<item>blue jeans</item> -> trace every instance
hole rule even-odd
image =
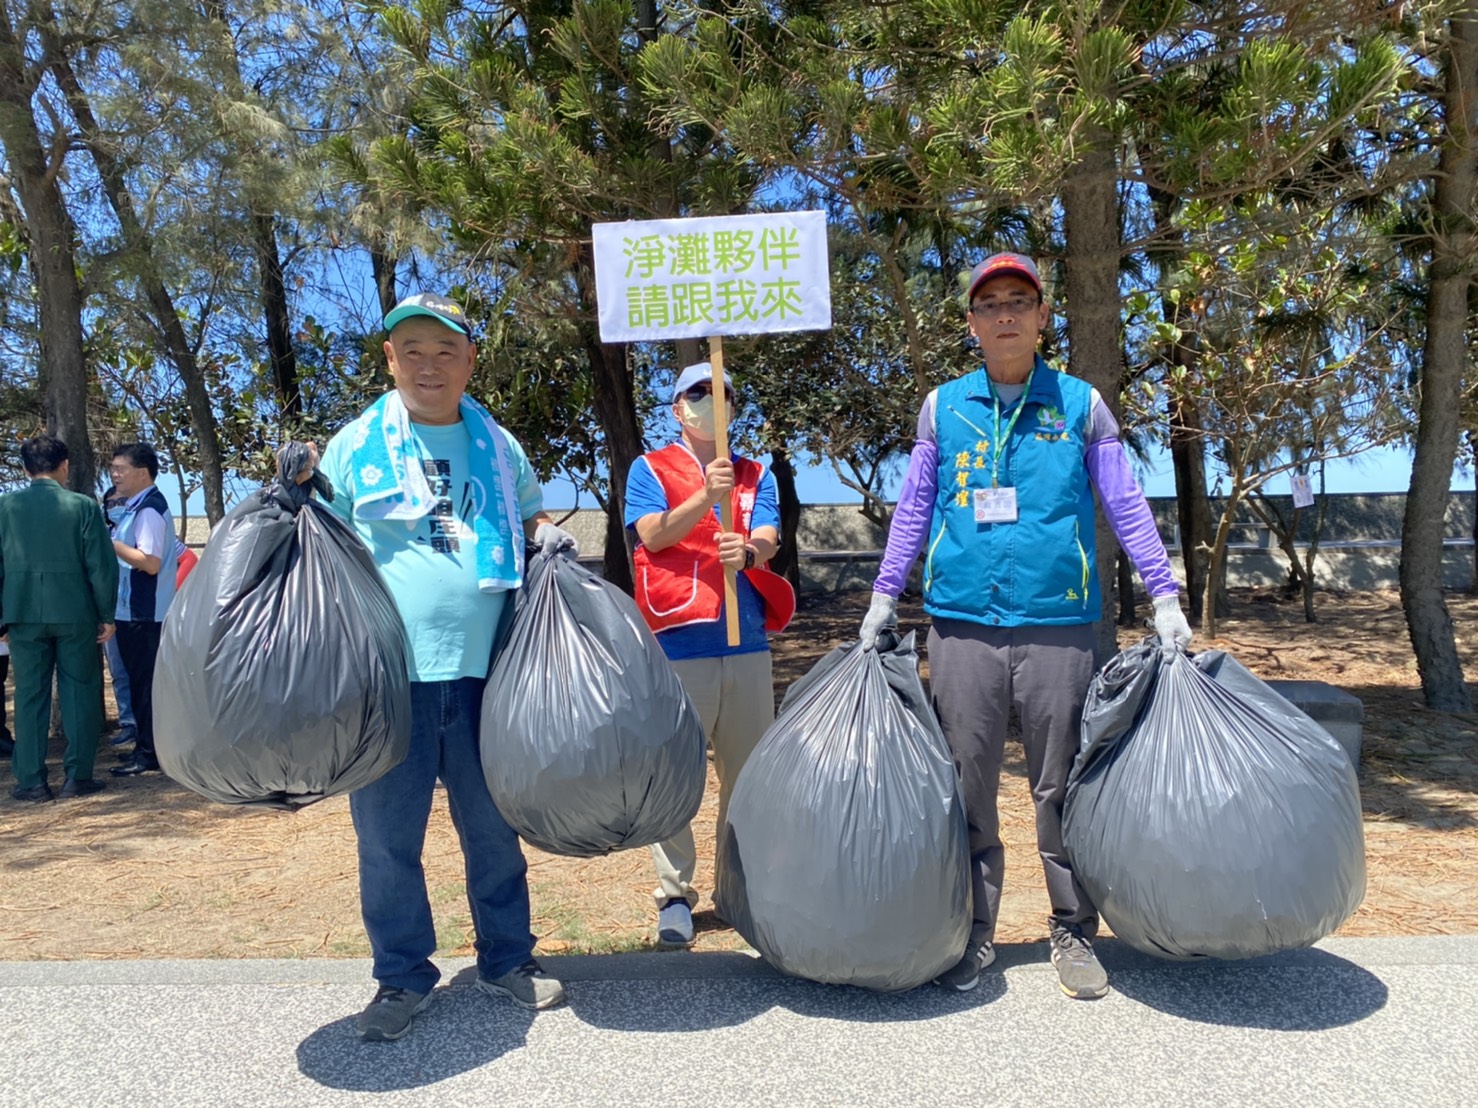
[[[118,710],[118,719],[120,730],[136,731],[136,722],[132,710],[128,676],[115,635],[106,642],[104,649],[112,682],[115,702]]]
[[[437,943],[421,858],[436,779],[446,784],[450,812],[464,855],[468,898],[475,929],[478,972],[493,979],[527,962],[533,952],[526,864],[518,837],[496,809],[487,790],[479,753],[478,736],[483,678],[464,678],[446,682],[412,682],[412,738],[408,758],[384,777],[350,794],[350,808],[358,840],[361,910],[373,952],[374,976],[382,985],[429,993],[441,976],[431,959]]]

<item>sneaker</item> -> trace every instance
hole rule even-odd
[[[381,985],[373,999],[358,1017],[358,1030],[362,1040],[382,1042],[398,1040],[410,1031],[413,1018],[427,1007],[431,1000],[431,993],[419,993],[403,988]]]
[[[479,989],[492,995],[507,997],[521,1007],[533,1010],[543,1010],[560,1004],[565,998],[565,990],[560,982],[544,973],[536,961],[531,959],[522,965],[495,979],[490,979],[479,976],[476,985]]]
[[[136,730],[129,728],[123,728],[109,740],[110,747],[119,748],[132,745],[136,742],[137,734]]]
[[[1051,960],[1059,975],[1060,988],[1067,996],[1077,999],[1093,999],[1105,996],[1109,990],[1108,977],[1095,955],[1090,942],[1079,925],[1067,925],[1055,922],[1051,926]]]
[[[695,941],[695,931],[690,907],[685,897],[668,898],[659,911],[657,930],[659,943],[664,946],[675,947],[688,947]]]
[[[964,992],[972,990],[977,986],[981,971],[995,962],[996,954],[993,944],[989,941],[979,942],[973,940],[968,943],[963,956],[956,964],[935,979],[935,984]]]

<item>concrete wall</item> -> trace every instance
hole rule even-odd
[[[1316,579],[1322,587],[1354,590],[1398,587],[1399,544],[1405,496],[1398,494],[1330,495],[1326,523],[1316,564]],[[820,504],[803,506],[798,539],[802,554],[802,591],[806,593],[871,588],[887,534],[866,520],[854,504]],[[1287,578],[1287,560],[1279,549],[1269,547],[1266,531],[1247,522],[1234,529],[1228,555],[1229,583],[1235,587],[1280,584]],[[1475,508],[1474,492],[1452,493],[1447,514],[1444,585],[1463,589],[1473,581],[1472,531]],[[597,510],[580,510],[560,524],[579,539],[585,563],[598,566],[604,541],[605,516]],[[1177,572],[1181,574],[1173,498],[1151,498],[1150,503]],[[191,517],[186,541],[190,546],[203,547],[209,532],[203,517]],[[1286,514],[1291,514],[1291,501],[1275,497]],[[1239,518],[1250,521],[1253,517],[1245,510]],[[1301,526],[1301,536],[1307,539],[1308,529]],[[1213,499],[1213,512],[1221,509]]]

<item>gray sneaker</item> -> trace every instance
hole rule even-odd
[[[564,1002],[565,992],[560,982],[544,973],[536,961],[531,959],[519,967],[495,979],[479,977],[476,984],[479,989],[490,994],[509,998],[516,1004],[526,1009],[539,1010],[550,1008]]]
[[[428,1006],[431,1000],[431,993],[418,993],[407,989],[382,985],[371,1002],[358,1017],[358,1030],[362,1040],[383,1042],[397,1040],[409,1032],[414,1017]]]
[[[1109,990],[1108,977],[1095,955],[1090,942],[1078,925],[1063,925],[1054,921],[1050,927],[1051,960],[1059,975],[1060,988],[1067,996],[1077,999],[1093,999],[1105,996]]]
[[[993,945],[990,941],[978,942],[972,940],[968,943],[963,956],[956,964],[935,979],[935,984],[964,992],[972,990],[977,986],[981,971],[993,963],[997,955]]]

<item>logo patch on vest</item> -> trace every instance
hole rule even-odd
[[[1037,417],[1039,425],[1035,437],[1036,441],[1047,441],[1051,442],[1066,441],[1070,437],[1067,433],[1067,422],[1061,411],[1051,405],[1045,405],[1038,409]]]

